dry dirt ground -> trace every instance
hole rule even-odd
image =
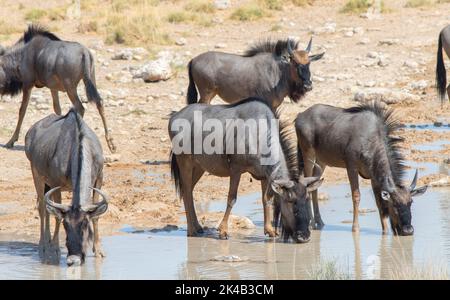
[[[427,88],[410,91],[421,99],[391,105],[402,123],[432,123],[438,121],[450,122],[450,105],[447,101],[442,107],[433,88],[438,32],[450,22],[450,3],[421,8],[402,8],[405,1],[385,1],[393,10],[377,19],[370,19],[339,13],[344,1],[315,1],[315,5],[304,7],[286,6],[282,12],[273,11],[271,17],[255,22],[230,21],[227,16],[233,7],[216,13],[224,22],[207,28],[191,24],[167,25],[172,39],[186,38],[186,45],[155,46],[153,51],[166,50],[181,54],[186,61],[198,54],[212,49],[221,43],[219,51],[238,53],[260,38],[296,36],[305,45],[314,29],[322,27],[328,22],[336,22],[336,32],[319,33],[314,36],[313,52],[327,50],[323,60],[312,64],[311,68],[314,79],[314,88],[298,105],[285,100],[282,117],[293,120],[297,114],[315,103],[323,103],[346,107],[357,104],[353,99],[354,91],[365,85],[393,89],[405,89],[412,82],[426,80]],[[51,24],[61,38],[80,42],[92,49],[96,59],[97,84],[105,100],[107,117],[118,149],[119,160],[104,165],[105,182],[103,189],[111,198],[110,209],[100,222],[103,233],[111,233],[125,224],[141,227],[160,227],[169,224],[178,224],[184,212],[181,202],[177,199],[170,178],[168,160],[170,145],[167,132],[168,113],[184,107],[188,73],[181,68],[171,80],[147,84],[142,81],[121,82],[107,79],[107,75],[141,65],[147,60],[139,61],[110,60],[113,54],[125,46],[103,44],[104,36],[97,34],[81,34],[77,32],[77,22],[72,20],[59,20]],[[35,237],[38,233],[39,220],[35,204],[36,197],[29,165],[23,150],[25,132],[34,123],[52,112],[49,105],[49,110],[38,109],[32,105],[28,110],[19,140],[13,150],[0,147],[0,233],[25,234]],[[401,131],[406,140],[405,146],[409,160],[442,161],[443,157],[450,157],[450,146],[446,146],[445,150],[432,152],[410,151],[411,145],[446,139],[445,133]],[[0,144],[6,144],[15,128],[21,96],[12,98],[4,97],[0,100]],[[197,186],[194,196],[198,202],[213,199],[226,199],[228,179],[205,175]],[[0,19],[9,20],[25,28],[25,22],[16,0],[3,0],[0,10]],[[88,105],[85,119],[100,137],[106,156],[109,152],[105,144],[102,124],[94,106]],[[346,182],[345,170],[327,168],[325,175],[326,183]],[[363,66],[370,51],[376,51],[388,59],[385,66]],[[246,175],[241,182],[239,194],[261,190],[259,184]],[[2,39],[1,44],[10,45],[21,36],[18,32]],[[70,107],[67,95],[60,95],[65,112]],[[379,44],[384,39],[394,39],[394,45]],[[46,89],[40,90],[50,104],[50,94]],[[349,28],[359,28],[354,35],[348,36]],[[416,62],[412,68],[404,65],[408,61]],[[273,26],[281,23],[279,31],[272,31]],[[56,1],[49,1],[44,5],[50,7]],[[32,6],[33,1],[20,1]],[[235,7],[241,1],[232,1]]]

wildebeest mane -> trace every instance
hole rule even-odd
[[[251,57],[261,53],[273,53],[275,56],[280,57],[286,54],[287,52],[288,43],[292,43],[291,44],[292,49],[296,49],[299,42],[289,38],[287,39],[274,41],[270,39],[262,40],[258,42],[248,48],[243,55],[245,57]]]
[[[406,168],[404,158],[401,151],[402,149],[400,145],[404,140],[404,139],[394,134],[401,126],[400,122],[393,116],[394,110],[392,109],[387,109],[377,102],[371,102],[369,103],[365,103],[358,106],[345,109],[344,111],[348,113],[359,113],[368,111],[376,115],[383,125],[385,135],[384,138],[385,147],[390,168],[393,177],[394,183],[398,186],[402,187]],[[377,166],[383,161],[383,148],[376,151],[373,161],[373,164],[377,164],[372,166],[375,172],[381,169]],[[380,177],[385,176],[385,174],[376,174]]]
[[[44,27],[40,25],[35,24],[31,24],[24,33],[23,37],[20,38],[18,42],[24,42],[25,44],[29,42],[36,36],[41,36],[49,38],[51,40],[60,41],[60,38],[59,38],[54,34],[49,31]]]

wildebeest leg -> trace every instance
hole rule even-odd
[[[59,233],[60,223],[61,221],[57,218],[55,218],[55,227],[52,242],[53,245],[59,247]],[[61,203],[61,190],[57,190],[52,193],[52,200],[57,203]]]
[[[380,196],[381,194],[381,189],[375,186],[373,182],[372,183],[372,190],[373,188],[374,195],[378,209],[382,228],[382,233],[387,235],[388,231],[388,214],[384,209],[382,202],[383,201]]]
[[[219,234],[219,238],[222,239],[227,239],[228,237],[228,221],[232,208],[236,201],[239,183],[240,181],[241,173],[239,172],[232,172],[230,179],[229,194],[228,192],[227,206],[223,219],[220,224],[218,228]]]
[[[55,114],[60,115],[61,115],[61,109],[59,99],[58,91],[56,90],[51,90],[51,92],[53,103],[53,107]]]
[[[200,96],[199,103],[210,104],[211,101],[216,95],[217,94],[216,91],[212,90],[202,90],[198,92],[200,92]]]
[[[188,236],[195,236],[199,234],[203,233],[203,229],[199,223],[196,215],[193,197],[194,182],[198,181],[199,177],[203,174],[203,171],[197,170],[193,165],[193,163],[190,158],[186,158],[183,154],[183,156],[177,156],[177,161],[179,165],[182,188],[182,196],[184,204],[186,215],[188,231]]]
[[[450,83],[447,88],[447,92],[449,101],[450,101]]]
[[[103,101],[96,103],[97,108],[102,120],[104,128],[105,134],[105,138],[107,142],[108,146],[108,147],[112,153],[115,153],[116,151],[116,147],[114,144],[113,139],[110,135],[108,127],[107,122],[104,111]]]
[[[32,87],[24,87],[23,89],[23,93],[22,102],[19,111],[19,118],[13,135],[6,145],[4,146],[7,148],[12,148],[19,137],[20,131],[29,101],[31,93]]]
[[[40,222],[40,229],[39,250],[39,254],[42,259],[45,252],[44,250],[46,241],[51,239],[46,237],[45,225],[45,221],[46,209],[44,201],[44,193],[45,183],[42,178],[38,175],[36,171],[32,168],[33,181],[34,183],[37,195],[37,205],[39,214]]]
[[[312,197],[314,213],[315,229],[322,229],[324,226],[324,222],[322,221],[319,209],[318,196],[318,190],[316,189],[311,193]],[[319,169],[315,166],[314,167],[313,176],[321,176],[325,169],[326,165],[323,164],[319,162],[315,162],[318,163],[322,170],[322,173],[319,173]]]
[[[98,218],[95,218],[91,221],[93,222],[94,240],[93,247],[93,251],[96,257],[104,257],[106,256],[102,248],[99,236],[98,223]],[[103,181],[103,177],[99,176],[96,181],[94,187],[98,189],[101,189]],[[95,190],[93,193],[93,203],[97,203],[98,201],[99,195]]]
[[[68,96],[77,112],[83,117],[84,116],[84,112],[85,110],[80,99],[79,98],[77,92],[76,87],[73,87],[71,83],[65,83],[64,86],[65,89],[68,95]]]
[[[313,223],[311,228],[319,230],[323,228],[324,224],[321,218],[319,209],[318,198],[318,191],[316,190],[311,193],[311,198],[308,202],[307,208],[309,213],[311,214],[311,219]],[[315,167],[313,162],[315,161],[315,155],[310,150],[309,153],[305,153],[304,162],[304,169],[305,177],[319,176],[322,174],[315,174]],[[311,201],[313,205],[313,212],[312,214]],[[321,164],[319,164],[323,170],[324,166]]]
[[[277,234],[272,225],[272,218],[271,213],[272,211],[271,206],[269,203],[269,198],[268,200],[266,196],[267,186],[267,181],[265,180],[261,180],[262,199],[264,211],[264,234],[269,236],[270,237],[276,237]]]
[[[353,220],[352,231],[355,232],[359,232],[359,218],[358,220],[359,213],[359,209],[360,197],[358,172],[356,168],[354,168],[351,164],[347,164],[347,173],[350,183],[352,193],[353,209]]]

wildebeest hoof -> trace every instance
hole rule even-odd
[[[6,148],[10,149],[14,147],[14,143],[17,141],[13,140],[10,140],[9,142],[5,144],[5,148]]]
[[[265,229],[264,232],[265,235],[267,235],[272,238],[276,237],[278,235],[275,230],[271,229]]]
[[[106,257],[106,255],[104,251],[102,250],[104,249],[94,249],[94,254],[96,258],[102,258]]]
[[[115,146],[112,138],[111,138],[107,140],[108,147],[112,153],[115,153],[117,149],[116,150],[116,146]]]
[[[313,227],[314,230],[319,230],[323,229],[324,225],[325,224],[321,221],[319,222],[315,222],[312,227]]]
[[[223,240],[227,240],[228,238],[228,233],[226,232],[220,232],[219,235],[219,239]]]

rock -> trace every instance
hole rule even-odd
[[[378,52],[374,51],[371,51],[367,53],[367,57],[375,59],[379,57],[379,56]]]
[[[239,256],[235,255],[218,255],[220,256],[216,256],[210,260],[214,261],[229,262],[240,262],[248,260],[248,258],[240,258]]]
[[[363,86],[366,87],[375,87],[376,85],[376,81],[368,81],[364,83]]]
[[[352,31],[346,31],[344,34],[345,37],[352,37],[354,34],[354,32]]]
[[[416,69],[420,66],[419,65],[416,61],[410,60],[406,60],[408,61],[405,61],[403,65],[411,69]]]
[[[139,47],[135,47],[137,48],[126,48],[119,51],[113,55],[112,59],[115,60],[130,60],[134,59],[137,60],[141,60],[143,56],[148,54],[148,52],[145,48]]]
[[[421,80],[413,82],[412,81],[409,85],[409,88],[415,90],[425,90],[429,85],[427,80]]]
[[[323,25],[325,26],[321,26],[310,30],[311,33],[317,35],[324,33],[332,33],[336,32],[336,23],[332,22],[328,22]]]
[[[354,100],[358,102],[379,101],[383,102],[387,104],[391,104],[408,101],[416,101],[420,100],[420,97],[416,95],[403,91],[397,90],[393,90],[386,88],[368,88],[355,92],[354,96]]]
[[[370,43],[370,39],[368,38],[363,38],[357,43],[360,45],[366,45]]]
[[[384,67],[388,65],[389,63],[387,58],[383,56],[379,56],[381,57],[378,57],[378,62],[377,64],[382,67]]]
[[[181,46],[186,45],[187,42],[185,38],[181,37],[182,38],[177,39],[175,43],[176,45]]]
[[[224,10],[229,8],[231,4],[231,1],[229,0],[215,0],[214,3],[215,7],[220,10]]]
[[[246,217],[242,216],[230,215],[229,220],[229,231],[244,230],[248,230],[256,228],[256,227],[252,221]],[[223,212],[219,212],[215,213],[207,213],[200,216],[199,221],[202,226],[209,228],[218,228],[219,225],[223,217]]]
[[[353,27],[353,32],[356,34],[362,34],[364,33],[364,29],[361,27],[355,27],[354,29]]]
[[[165,58],[160,58],[156,60],[151,61],[143,66],[139,69],[134,72],[133,77],[136,78],[142,78],[146,82],[153,82],[170,79],[173,75],[173,71],[170,65],[170,61]]]
[[[223,43],[219,43],[214,46],[214,47],[218,49],[225,48],[227,47],[227,45]]]
[[[109,163],[116,162],[120,160],[120,155],[116,153],[114,154],[109,154],[104,156],[104,163]]]
[[[430,186],[443,187],[445,187],[450,186],[450,176],[446,176],[436,181],[429,183]]]
[[[132,53],[131,49],[123,49],[117,53],[111,58],[114,60],[131,60],[133,56],[133,51]]]
[[[380,40],[378,44],[381,45],[395,45],[399,44],[399,40],[397,39],[382,39],[384,40]]]

